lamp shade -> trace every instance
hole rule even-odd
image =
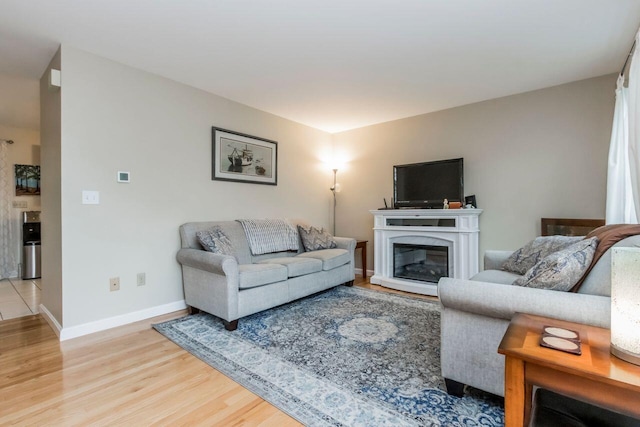
[[[640,365],[640,248],[612,248],[611,283],[611,353],[617,357],[634,364]]]

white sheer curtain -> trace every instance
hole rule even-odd
[[[635,47],[631,61],[629,73],[629,145],[628,154],[629,152],[630,177],[636,221],[633,223],[638,223],[637,218],[640,218],[640,59],[638,54],[638,50],[640,46],[640,32],[636,34]]]
[[[14,243],[17,236],[17,231],[13,219],[13,213],[11,203],[13,196],[14,186],[12,169],[8,159],[8,145],[3,140],[0,144],[0,278],[18,277],[18,265],[15,252]]]
[[[618,79],[616,93],[616,99],[609,154],[608,169],[606,211],[606,224],[627,223],[636,224],[640,215],[640,93],[640,61],[637,54],[638,51],[640,32],[636,35],[635,49],[631,58],[631,66],[628,74],[629,88],[624,87],[624,78],[621,74]]]
[[[622,75],[618,77],[616,93],[616,98],[609,155],[608,166],[606,220],[607,224],[632,223],[637,223],[631,180],[629,158],[629,138],[628,89],[624,87],[625,79]]]

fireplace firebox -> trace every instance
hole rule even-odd
[[[417,244],[393,243],[393,277],[401,279],[416,280],[416,281],[437,283],[441,277],[449,277],[449,248],[446,246],[438,246]]]

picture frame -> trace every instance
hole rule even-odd
[[[41,196],[41,191],[40,182],[41,176],[40,165],[34,165],[14,164],[15,180],[15,196]]]
[[[541,236],[563,235],[564,236],[585,236],[590,232],[599,227],[605,225],[605,219],[581,219],[559,218],[541,218]]]
[[[262,138],[212,126],[212,180],[228,181],[269,185],[277,185],[277,142]]]

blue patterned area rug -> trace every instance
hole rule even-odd
[[[341,287],[241,319],[237,331],[231,332],[225,330],[220,319],[203,313],[158,324],[154,328],[183,348],[306,425],[317,426],[502,426],[504,422],[502,399],[474,390],[468,391],[462,399],[446,394],[440,371],[440,316],[438,303],[354,287]]]

